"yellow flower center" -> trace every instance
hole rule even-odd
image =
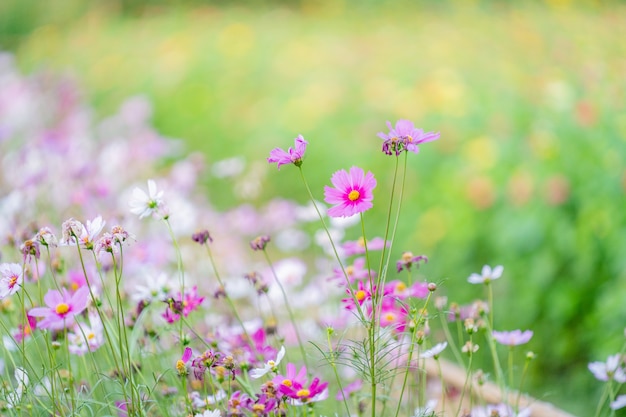
[[[10,278],[8,286],[12,289],[16,284],[18,279],[18,277],[14,275]]]
[[[357,200],[360,196],[360,195],[359,191],[355,190],[353,190],[348,194],[348,198],[350,201],[354,201]]]
[[[57,314],[62,315],[67,313],[70,309],[69,305],[65,303],[61,303],[57,305],[55,310]]]
[[[357,244],[361,247],[365,247],[365,240],[362,236],[358,239]]]
[[[282,385],[284,385],[288,387],[291,387],[292,385],[292,381],[288,379],[286,379],[282,381]]]
[[[268,365],[273,368],[276,366],[275,361],[271,360],[269,362],[268,360]]]
[[[310,395],[310,391],[307,389],[302,389],[298,391],[296,395],[300,398],[304,397],[308,397]]]
[[[79,287],[78,283],[74,282],[73,281],[70,285],[72,290],[75,291],[79,289]]]
[[[87,335],[87,339],[91,340],[95,338],[95,334],[94,333],[90,333]]]
[[[394,321],[395,319],[395,315],[392,313],[388,313],[385,315],[385,319],[390,322]]]
[[[265,405],[263,404],[256,404],[252,406],[252,411],[256,412],[260,412],[265,411]]]
[[[396,291],[398,292],[402,292],[406,290],[406,285],[402,282],[401,282],[396,285]]]
[[[361,290],[360,290],[355,293],[355,298],[359,301],[363,301],[365,299],[366,295],[365,291]]]
[[[350,265],[351,266],[346,267],[346,273],[349,277],[350,276],[354,274],[354,266]]]
[[[413,140],[413,138],[409,135],[407,135],[407,142],[411,143]]]
[[[176,363],[176,368],[179,374],[183,374],[186,370],[186,368],[185,364],[182,360],[178,360]]]
[[[409,262],[413,257],[413,253],[411,252],[404,252],[402,255],[402,260],[405,262]]]

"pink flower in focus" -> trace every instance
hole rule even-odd
[[[383,141],[383,152],[389,155],[396,154],[396,156],[405,150],[415,153],[419,152],[419,144],[437,140],[441,135],[437,132],[425,132],[421,129],[415,128],[413,122],[406,120],[398,120],[394,128],[388,120],[387,125],[390,133],[385,134],[381,132],[377,134]]]
[[[373,174],[369,171],[366,175],[361,168],[353,166],[348,174],[345,170],[336,171],[330,179],[335,188],[325,186],[324,192],[325,196],[324,201],[335,206],[328,210],[329,217],[349,217],[355,214],[363,212],[373,207],[373,190],[377,184]]]
[[[308,143],[301,135],[297,135],[299,136],[295,140],[295,148],[289,147],[287,152],[280,148],[274,148],[270,153],[270,157],[266,159],[270,163],[277,163],[277,167],[279,170],[281,165],[289,164],[293,164],[299,167],[302,163],[302,159],[306,150],[306,147]]]
[[[2,299],[17,292],[21,286],[23,281],[23,271],[21,265],[16,263],[2,263],[0,266],[0,299]]]
[[[44,296],[44,301],[47,307],[37,307],[30,310],[27,314],[32,317],[44,317],[39,323],[37,327],[53,330],[60,330],[74,323],[74,316],[79,314],[87,307],[89,295],[89,291],[87,287],[81,287],[71,296],[64,290],[61,291],[51,290]]]
[[[346,304],[345,307],[346,309],[351,310],[356,309],[355,299],[361,307],[365,302],[366,302],[372,299],[372,293],[376,291],[376,287],[375,285],[372,292],[369,287],[369,284],[365,285],[363,281],[359,281],[358,284],[357,290],[353,292],[351,288],[345,289],[348,294],[354,294],[349,297],[341,300],[342,302]]]
[[[499,343],[504,345],[513,346],[524,344],[528,342],[533,336],[533,331],[530,330],[522,331],[518,329],[513,331],[493,331],[492,334],[495,340]]]

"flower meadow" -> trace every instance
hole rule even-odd
[[[446,139],[407,120],[383,123],[363,144],[388,156],[388,172],[373,172],[346,158],[346,167],[330,174],[325,189],[310,189],[307,180],[307,148],[316,146],[315,140],[299,134],[292,142],[283,138],[263,157],[280,175],[300,177],[310,201],[287,200],[288,190],[259,208],[245,205],[218,211],[201,186],[207,163],[196,154],[186,155],[178,142],[161,136],[150,124],[151,107],[144,98],[126,100],[117,113],[96,123],[73,81],[44,73],[26,76],[16,70],[11,55],[0,55],[0,146],[2,161],[0,180],[0,319],[2,338],[0,409],[5,416],[435,416],[508,417],[569,415],[523,394],[525,376],[534,359],[532,329],[502,329],[493,313],[493,287],[507,278],[504,265],[477,265],[465,284],[484,288],[484,299],[447,300],[445,279],[421,275],[420,264],[445,260],[430,259],[417,248],[401,248],[402,256],[393,258],[395,233],[412,210],[403,204],[407,165],[428,157],[428,142]],[[605,360],[589,364],[589,382],[606,385],[595,415],[615,415],[626,403],[620,389],[626,378],[623,350]],[[389,208],[386,224],[368,223],[368,211],[376,204]],[[237,167],[233,159],[215,165],[223,177],[236,183]],[[359,229],[357,241],[344,238],[349,229]]]

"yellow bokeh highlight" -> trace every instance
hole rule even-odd
[[[497,150],[491,138],[484,136],[470,140],[466,145],[464,151],[464,155],[467,161],[472,165],[475,170],[482,171],[487,171],[495,166],[497,158]]]
[[[254,33],[253,29],[248,25],[239,22],[227,25],[217,36],[217,49],[220,54],[226,57],[233,58],[242,58],[249,54],[255,44]]]

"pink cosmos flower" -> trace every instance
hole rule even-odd
[[[0,299],[2,299],[17,292],[21,286],[23,279],[23,273],[21,265],[16,263],[2,263],[0,266]]]
[[[352,166],[349,173],[344,170],[336,171],[330,179],[335,188],[325,186],[324,192],[325,196],[325,202],[335,205],[328,210],[329,217],[349,217],[355,214],[363,212],[373,207],[373,190],[377,184],[373,174],[369,171],[366,175],[360,167]]]
[[[44,301],[47,307],[37,307],[30,310],[27,315],[34,317],[44,317],[37,327],[46,328],[53,330],[60,330],[74,323],[74,316],[80,314],[87,306],[89,295],[89,291],[87,287],[81,287],[71,296],[65,291],[49,290],[44,297]]]
[[[504,345],[513,346],[524,344],[528,342],[533,336],[533,331],[530,330],[522,331],[518,329],[513,331],[493,331],[492,334],[495,340],[499,343]]]
[[[387,125],[390,133],[385,134],[381,132],[377,135],[384,140],[382,151],[391,156],[394,152],[396,156],[405,150],[415,153],[419,152],[419,144],[432,141],[439,139],[440,135],[438,132],[425,132],[421,129],[415,128],[413,122],[406,120],[398,120],[394,128],[388,120]]]
[[[287,152],[280,148],[274,148],[270,153],[270,157],[266,159],[270,163],[277,163],[277,167],[279,170],[281,165],[289,164],[293,164],[299,167],[302,163],[302,159],[306,150],[306,147],[308,143],[301,135],[295,138],[295,148],[289,147]]]
[[[204,297],[199,296],[197,293],[197,287],[193,286],[189,291],[185,291],[184,298],[179,292],[176,298],[171,298],[167,300],[168,306],[166,310],[162,315],[169,324],[179,321],[181,312],[185,318],[193,311],[197,309],[200,304],[204,301]]]
[[[373,271],[368,271],[366,264],[366,260],[363,256],[354,260],[353,264],[349,265],[345,267],[345,276],[343,271],[338,267],[333,269],[333,276],[328,279],[338,281],[341,285],[345,285],[346,275],[350,284],[352,284],[358,280],[362,280],[370,276],[375,277],[377,272]]]
[[[390,247],[390,242],[385,243],[384,239],[378,237],[365,241],[362,237],[355,241],[347,241],[343,243],[342,247],[345,256],[350,256],[354,255],[365,254],[365,247],[367,243],[367,251],[380,250],[384,247]]]

